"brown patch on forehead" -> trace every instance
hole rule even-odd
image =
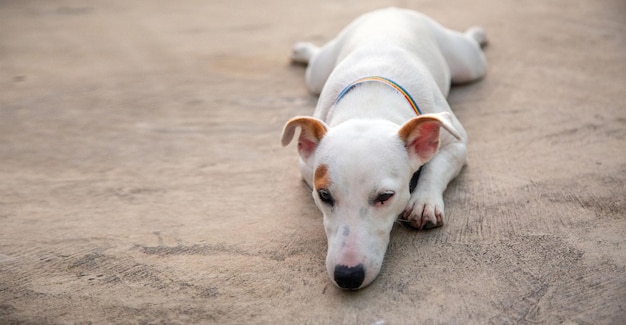
[[[328,166],[324,164],[322,164],[315,170],[314,177],[314,183],[315,189],[327,188],[329,187],[331,183],[330,176],[328,170]]]

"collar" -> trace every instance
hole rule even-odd
[[[418,115],[422,115],[421,111],[418,106],[414,100],[406,90],[401,86],[395,82],[387,78],[382,77],[378,76],[372,76],[359,79],[351,83],[342,90],[339,94],[334,104],[335,105],[350,91],[355,87],[360,84],[367,82],[378,82],[383,83],[393,88],[401,94],[402,94],[412,107],[414,112]]]

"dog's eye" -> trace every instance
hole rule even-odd
[[[386,192],[380,193],[376,198],[375,202],[378,203],[384,204],[384,202],[385,202],[391,198],[396,193],[392,191],[388,191]]]
[[[319,191],[318,189],[318,194],[322,202],[323,202],[331,206],[335,205],[334,204],[334,200],[332,196],[328,190],[326,189],[320,189]]]

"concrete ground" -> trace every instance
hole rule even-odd
[[[0,2],[0,324],[95,323],[184,324],[199,323],[278,324],[618,324],[626,322],[626,5],[623,0],[592,1],[351,1],[122,1],[34,1],[8,0]],[[469,164],[445,194],[447,222],[443,228],[422,232],[396,225],[381,274],[371,286],[358,292],[344,292],[331,285],[324,267],[326,243],[319,212],[299,178],[295,146],[281,147],[278,139],[284,122],[294,115],[312,114],[316,99],[305,91],[302,67],[289,65],[287,58],[292,43],[301,39],[323,44],[360,13],[392,4],[417,9],[459,31],[478,23],[486,28],[491,42],[485,50],[490,66],[485,80],[453,89],[449,101],[470,135]]]

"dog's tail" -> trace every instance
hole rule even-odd
[[[488,42],[486,34],[483,28],[478,26],[474,26],[465,31],[465,35],[473,39],[482,47],[486,46]]]

